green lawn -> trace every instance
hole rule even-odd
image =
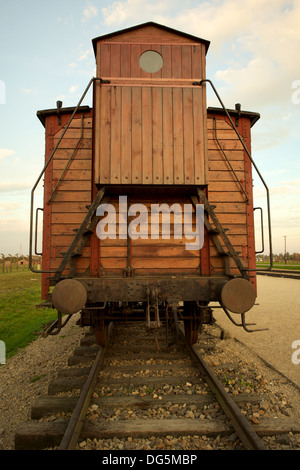
[[[25,347],[37,337],[34,333],[35,331],[39,332],[43,325],[56,318],[56,311],[52,309],[37,309],[36,305],[41,302],[41,275],[33,273],[27,269],[23,271],[17,271],[6,273],[0,273],[0,340],[4,341],[6,348],[6,358],[15,354],[19,348]]]
[[[273,269],[293,270],[295,270],[300,271],[300,265],[298,264],[291,264],[277,263],[273,263]],[[268,263],[256,263],[256,265],[258,268],[269,267],[270,264]]]

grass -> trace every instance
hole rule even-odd
[[[56,318],[56,311],[52,309],[37,309],[36,305],[41,302],[41,275],[33,273],[27,269],[23,271],[16,271],[5,273],[0,272],[0,340],[4,341],[6,349],[6,358],[13,356],[20,349],[25,347],[37,337],[34,333],[40,331],[43,325]]]

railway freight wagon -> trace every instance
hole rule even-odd
[[[54,334],[75,312],[81,312],[80,323],[94,328],[98,343],[104,345],[109,321],[144,319],[147,327],[155,331],[165,322],[177,327],[182,321],[190,343],[195,343],[202,324],[213,321],[211,303],[215,302],[231,318],[240,313],[238,323],[246,328],[245,313],[255,304],[256,286],[251,144],[251,128],[259,118],[258,113],[242,111],[238,104],[234,110],[226,110],[212,83],[206,79],[205,65],[209,41],[151,22],[93,39],[97,74],[90,82],[78,105],[67,109],[58,101],[56,108],[38,111],[37,115],[45,129],[45,166],[32,192],[32,205],[34,205],[34,192],[40,180],[44,177],[44,206],[35,212],[43,211],[42,296],[45,303],[57,309],[59,316],[47,332]],[[219,108],[206,108],[206,86],[212,86],[221,104]],[[90,88],[93,92],[93,107],[82,106],[83,99]],[[31,218],[30,257],[34,240],[33,219],[34,212],[32,206]]]

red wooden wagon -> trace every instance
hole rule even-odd
[[[238,105],[235,110],[226,110],[217,93],[221,108],[206,108],[206,85],[212,83],[206,79],[205,60],[210,42],[155,23],[148,23],[93,39],[98,76],[91,80],[84,94],[93,86],[93,107],[81,106],[83,97],[76,108],[63,108],[60,102],[55,109],[38,111],[38,116],[45,128],[46,140],[45,167],[32,193],[32,197],[40,179],[44,174],[42,298],[59,311],[56,326],[61,327],[61,316],[81,311],[81,324],[94,326],[99,344],[104,344],[108,321],[145,318],[147,326],[155,329],[171,316],[178,328],[178,322],[183,321],[191,343],[195,342],[202,322],[212,322],[211,302],[217,301],[229,316],[231,312],[241,314],[242,324],[246,329],[245,314],[254,304],[256,296],[255,250],[252,183],[251,128],[260,117],[257,113],[242,111]],[[33,229],[31,230],[30,254],[32,258]]]

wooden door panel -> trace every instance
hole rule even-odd
[[[96,183],[103,184],[155,184],[180,185],[207,184],[205,149],[206,123],[203,110],[202,90],[196,87],[174,86],[167,85],[157,86],[150,86],[137,83],[131,86],[125,83],[114,85],[102,85],[100,97],[100,126],[99,137],[96,141],[95,153],[96,157],[95,162],[99,167],[95,172]]]

